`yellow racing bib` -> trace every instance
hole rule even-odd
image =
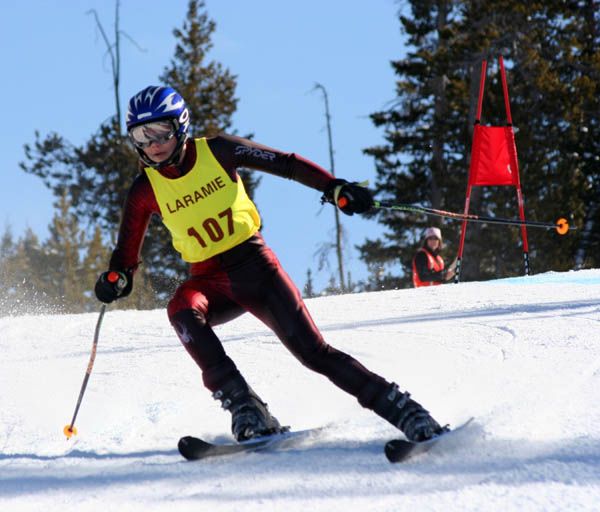
[[[164,177],[155,169],[149,166],[144,169],[148,177],[161,212],[163,222],[171,233],[173,245],[185,261],[192,263],[200,262],[231,249],[252,236],[260,229],[261,221],[257,209],[246,193],[241,177],[235,183],[212,154],[205,138],[195,139],[197,157],[193,168],[184,176],[174,179]]]

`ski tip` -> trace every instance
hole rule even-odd
[[[204,440],[191,436],[183,436],[178,443],[178,450],[183,457],[188,460],[196,460],[204,456],[208,452],[210,451],[212,445]]]
[[[411,442],[406,440],[400,439],[396,439],[389,441],[385,444],[384,451],[385,455],[389,462],[394,463],[400,462],[405,459],[408,454],[413,450],[414,446]]]
[[[191,436],[184,436],[179,439],[178,443],[178,447],[180,450],[192,445],[198,446],[200,444],[209,444],[204,441],[195,437]]]
[[[186,448],[189,443],[190,436],[183,436],[185,437],[181,437],[178,442],[178,449],[181,450],[181,448]]]

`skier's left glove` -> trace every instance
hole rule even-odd
[[[349,182],[343,179],[333,179],[326,189],[321,199],[322,203],[327,202],[334,204],[344,213],[351,216],[355,213],[363,213],[369,210],[373,205],[373,198],[371,192],[366,188],[355,182]]]
[[[125,297],[131,292],[133,284],[132,276],[128,273],[113,271],[106,271],[101,274],[98,279],[95,286],[95,293],[97,298],[102,302],[108,304],[119,298]]]

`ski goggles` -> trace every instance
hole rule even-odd
[[[164,120],[162,121],[152,122],[136,126],[129,131],[130,138],[135,146],[142,149],[149,147],[153,143],[164,144],[176,135],[177,128],[173,120]]]

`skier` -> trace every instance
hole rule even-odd
[[[357,398],[360,403],[397,427],[411,440],[422,441],[445,431],[422,406],[396,385],[371,372],[353,358],[327,344],[309,314],[300,294],[259,232],[261,221],[256,207],[247,195],[237,170],[241,167],[255,169],[289,179],[323,192],[323,201],[338,204],[345,214],[363,213],[372,206],[372,196],[366,188],[335,177],[315,164],[293,153],[285,153],[245,139],[224,134],[209,138],[188,137],[189,113],[183,98],[171,87],[149,86],[129,100],[126,123],[129,136],[139,156],[140,170],[129,191],[122,215],[117,244],[110,259],[109,270],[100,275],[95,287],[96,296],[102,302],[109,303],[131,292],[144,236],[151,216],[156,213],[171,233],[173,246],[190,265],[190,278],[181,284],[168,304],[168,317],[184,347],[200,368],[204,385],[232,416],[232,434],[239,441],[279,432],[283,429],[259,396],[248,384],[212,329],[248,311],[264,322],[305,366],[327,377],[336,385]]]
[[[452,279],[455,275],[456,260],[447,268],[445,268],[444,261],[440,253],[443,246],[441,230],[436,227],[428,227],[424,233],[422,246],[418,250],[413,259],[412,266],[412,271],[413,283],[415,287],[439,285]]]

